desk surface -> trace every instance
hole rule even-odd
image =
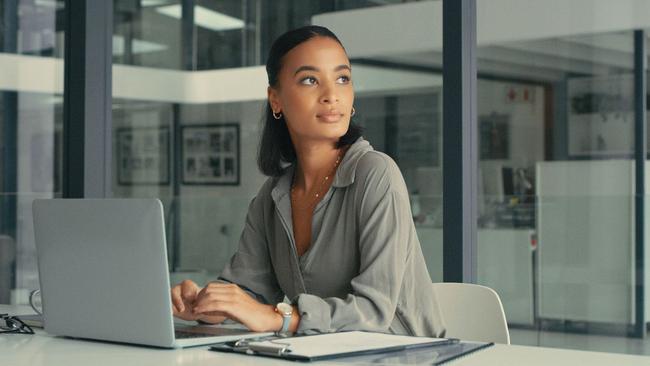
[[[3,365],[12,365],[16,366],[63,365],[75,366],[80,365],[105,366],[112,365],[125,366],[210,365],[258,366],[287,365],[344,365],[431,365],[432,355],[425,350],[420,350],[393,354],[382,359],[378,355],[310,363],[301,363],[241,355],[229,354],[208,351],[206,347],[172,350],[166,350],[55,337],[37,329],[37,335],[11,334],[0,335],[0,353]],[[535,347],[507,345],[497,345],[448,363],[453,366],[472,365],[514,365],[550,365],[554,366],[584,364],[599,366],[650,365],[650,357]],[[7,312],[15,314],[17,310],[25,314],[25,309],[0,305],[0,313]]]

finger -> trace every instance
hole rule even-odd
[[[181,299],[181,294],[180,292],[181,290],[179,286],[174,286],[171,291],[172,304],[176,312],[183,312],[185,309],[182,298]]]
[[[241,291],[233,291],[230,289],[212,289],[214,290],[206,291],[201,297],[200,295],[191,307],[191,312],[206,311],[205,307],[213,303],[234,304],[239,308],[253,304],[260,304],[246,293]],[[238,311],[238,309],[233,308],[232,311]]]
[[[217,293],[211,292],[206,292],[201,296],[197,296],[197,297],[196,301],[191,305],[192,311],[198,306],[204,306],[211,303],[216,302],[221,302],[227,299],[223,296]]]
[[[205,288],[208,289],[230,289],[235,290],[240,288],[236,285],[231,283],[217,282],[211,282],[207,284]]]
[[[209,288],[209,285],[206,285],[206,286],[198,291],[196,295],[195,301],[197,301],[204,296],[207,292]]]
[[[190,314],[180,313],[173,316],[183,320],[188,321],[193,321],[198,319],[198,316],[197,316]]]
[[[233,287],[229,285],[223,286],[207,286],[198,293],[197,299],[207,296],[209,294],[218,294],[226,296],[238,296],[246,293],[237,287]]]
[[[194,301],[196,297],[198,286],[193,282],[189,280],[186,280],[181,283],[181,295],[184,301],[190,302],[190,303]]]
[[[222,299],[231,298],[234,296],[234,293],[226,288],[219,286],[207,286],[200,291],[199,291],[194,301],[193,305],[195,306],[200,303],[206,301],[210,301]]]
[[[213,313],[217,313],[222,314],[226,316],[232,312],[232,308],[235,302],[225,301],[212,301],[214,302],[205,303],[200,305],[193,308],[193,314],[198,315]]]
[[[223,320],[215,321],[217,322],[214,321],[215,319],[216,317],[221,318],[226,318],[228,317],[226,313],[219,311],[215,311],[211,312],[207,312],[195,315],[198,318],[203,319],[207,318],[213,321],[209,321],[212,323],[217,323],[221,322]]]
[[[236,298],[238,294],[226,289],[214,289],[206,291],[202,294],[198,295],[195,300],[195,304],[202,300],[207,298],[216,297],[221,299]]]
[[[180,288],[179,286],[175,286],[171,291],[172,304],[177,311],[180,312],[184,311],[184,305],[181,296],[180,292]]]
[[[213,283],[209,284],[199,292],[193,304],[190,304],[193,313],[196,308],[203,309],[206,305],[214,302],[241,303],[245,302],[251,298],[236,285],[219,283]],[[242,294],[246,296],[242,298]]]
[[[232,299],[217,293],[213,292],[207,292],[202,296],[197,298],[196,302],[192,306],[192,312],[195,308],[200,307],[210,306],[210,304],[216,304],[224,302],[231,301]]]

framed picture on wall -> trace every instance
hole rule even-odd
[[[509,129],[510,121],[510,116],[506,114],[491,113],[486,115],[479,116],[479,128],[480,140],[479,142],[480,160],[502,160],[510,158],[510,133]]]
[[[124,128],[116,129],[117,169],[118,185],[170,185],[170,132],[168,126],[158,127]]]
[[[239,123],[225,123],[223,124],[212,124],[183,126],[181,131],[182,171],[182,183],[190,185],[240,185],[240,142]]]
[[[578,77],[567,79],[567,140],[569,157],[574,159],[621,158],[629,158],[633,156],[634,142],[634,81],[632,75],[626,74],[593,77]]]

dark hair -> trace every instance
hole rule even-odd
[[[263,174],[276,177],[283,174],[283,164],[294,163],[297,159],[295,150],[283,115],[279,120],[274,119],[270,104],[267,100],[264,110],[264,116],[262,122],[264,124],[258,154],[258,165]],[[329,29],[319,26],[306,26],[286,32],[272,44],[266,66],[269,86],[274,87],[278,84],[278,75],[281,69],[283,58],[290,50],[312,38],[319,36],[333,39],[343,47],[339,39]],[[338,148],[352,144],[362,135],[362,128],[351,121],[348,130],[339,140],[337,144]]]

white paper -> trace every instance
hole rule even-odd
[[[270,347],[280,347],[285,345],[291,350],[290,354],[299,356],[314,357],[364,351],[375,350],[399,346],[408,346],[429,343],[444,342],[448,340],[441,338],[417,337],[357,331],[350,332],[330,333],[321,335],[287,338],[277,339],[269,341],[253,342],[248,343],[249,347],[259,346]]]

